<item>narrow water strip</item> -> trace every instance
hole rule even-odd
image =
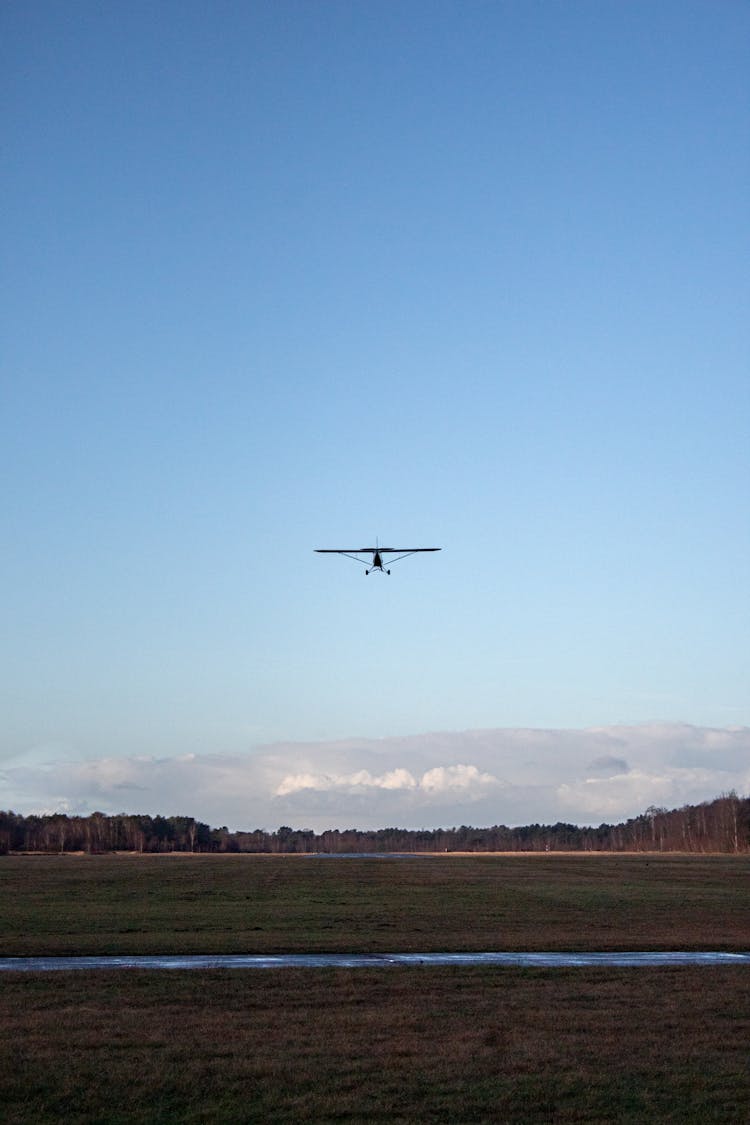
[[[404,966],[478,966],[551,968],[564,967],[624,967],[698,965],[750,965],[750,952],[674,951],[670,952],[505,952],[342,954],[338,953],[264,955],[260,954],[166,955],[0,957],[0,971],[31,972],[132,969],[159,970],[318,968],[354,968]]]

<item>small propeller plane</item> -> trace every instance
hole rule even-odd
[[[384,548],[379,546],[376,539],[376,547],[353,549],[316,549],[316,553],[333,553],[347,557],[365,566],[365,576],[369,575],[372,571],[377,570],[390,576],[391,570],[385,565],[383,556],[395,555],[395,558],[387,560],[392,563],[416,553],[435,552],[441,550],[441,547],[417,548]],[[358,557],[372,555],[371,563],[368,559]]]

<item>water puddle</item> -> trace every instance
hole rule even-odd
[[[479,966],[548,968],[569,967],[624,967],[698,965],[750,965],[750,952],[717,952],[675,951],[671,952],[509,952],[344,954],[216,955],[154,956],[148,955],[112,956],[0,957],[0,971],[34,971],[139,969],[154,970],[320,968],[344,968],[410,966]]]

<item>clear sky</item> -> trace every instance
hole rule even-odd
[[[134,792],[85,789],[65,764],[222,757],[256,770],[269,744],[284,744],[290,758],[267,793],[316,768],[335,740],[408,738],[396,767],[410,770],[408,735],[515,728],[568,730],[667,723],[719,730],[749,725],[750,375],[748,188],[750,184],[750,5],[734,0],[549,0],[340,2],[5,3],[0,12],[4,299],[0,457],[3,494],[0,807],[59,807],[187,813],[191,793],[133,779]],[[442,553],[403,561],[388,579],[312,549],[362,545],[378,536],[381,543],[442,546]],[[492,760],[435,740],[413,774],[464,766],[493,774]],[[352,823],[347,792],[327,786],[329,822]],[[349,741],[350,764],[336,760],[334,775],[354,777],[362,764]],[[434,811],[441,822],[467,819],[460,804]],[[522,823],[534,804],[518,802],[503,818]],[[314,808],[296,807],[296,827],[312,823]]]

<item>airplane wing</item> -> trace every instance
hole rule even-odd
[[[360,554],[364,553],[369,554],[380,553],[381,555],[385,553],[392,554],[411,554],[415,553],[440,551],[442,548],[438,547],[422,548],[397,548],[371,547],[370,548],[350,549],[315,549],[315,553]]]
[[[392,563],[416,553],[441,551],[441,547],[419,548],[386,548],[377,546],[368,548],[350,549],[314,549],[316,553],[334,553],[351,559],[361,564],[365,561],[358,556],[371,554],[374,558],[385,554],[397,556],[389,561]]]

